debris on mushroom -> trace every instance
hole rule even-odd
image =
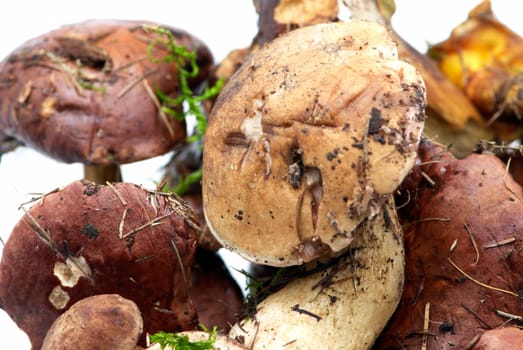
[[[375,219],[365,221],[359,225],[353,241],[348,251],[343,255],[326,263],[326,268],[303,272],[304,276],[292,280],[281,289],[270,295],[257,306],[255,313],[234,325],[229,336],[243,343],[251,350],[264,349],[369,349],[386,324],[396,307],[401,296],[403,285],[404,257],[402,232],[391,198]]]
[[[131,183],[119,183],[100,185],[84,180],[73,182],[63,188],[44,195],[33,203],[13,229],[4,247],[0,267],[0,306],[28,336],[34,348],[39,348],[48,329],[54,320],[76,302],[88,296],[99,294],[118,294],[136,303],[142,313],[145,333],[194,329],[198,322],[196,310],[190,298],[191,275],[190,270],[196,248],[198,224],[189,207],[175,195],[150,191]],[[140,342],[144,345],[144,334]]]
[[[406,256],[406,277],[404,291],[398,308],[375,345],[375,349],[407,348],[446,349],[450,347],[464,349],[485,331],[499,327],[520,326],[523,289],[523,190],[508,173],[505,164],[492,154],[473,154],[463,159],[457,159],[450,154],[445,146],[424,140],[419,147],[419,161],[401,186],[397,202],[403,204],[399,214],[405,234]]]
[[[185,123],[163,113],[158,93],[173,98],[178,96],[181,89],[178,75],[180,68],[173,62],[164,62],[163,58],[169,55],[168,49],[164,46],[158,33],[146,30],[147,26],[159,26],[151,22],[104,20],[91,20],[64,26],[26,42],[0,62],[0,99],[5,102],[0,105],[0,138],[12,137],[49,156],[63,162],[80,162],[86,165],[85,178],[101,183],[120,180],[118,165],[145,159],[164,154],[172,149],[174,145],[184,141],[186,134]],[[214,62],[211,53],[202,42],[187,32],[172,27],[162,26],[172,32],[175,43],[195,52],[199,74],[188,81],[190,87],[197,87],[208,74]],[[97,174],[105,169],[109,174]]]
[[[143,322],[140,311],[135,303],[116,294],[100,294],[82,299],[74,304],[54,321],[47,333],[42,344],[42,350],[70,349],[101,349],[124,350],[135,350],[139,338],[143,330]]]
[[[396,46],[385,28],[375,22],[331,22],[298,29],[281,36],[254,53],[227,83],[218,97],[211,114],[204,143],[202,188],[205,218],[211,231],[223,246],[256,263],[278,266],[296,265],[324,256],[336,255],[345,250],[354,239],[354,231],[364,220],[378,216],[384,202],[397,187],[413,165],[425,117],[425,91],[422,78],[412,66],[398,59]]]

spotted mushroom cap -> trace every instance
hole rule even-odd
[[[176,97],[180,91],[178,69],[174,63],[157,63],[150,59],[148,51],[155,40],[166,41],[166,37],[144,29],[144,25],[157,26],[170,30],[176,43],[196,52],[200,74],[189,83],[193,88],[199,85],[207,75],[213,63],[213,58],[208,48],[199,40],[184,30],[144,21],[90,20],[66,25],[25,42],[0,63],[0,137],[11,137],[49,156],[64,162],[80,162],[94,165],[118,163],[123,164],[161,155],[172,149],[175,144],[185,139],[186,133],[185,123],[160,113],[157,89],[169,97]],[[150,51],[154,59],[161,59],[170,53],[160,44]]]
[[[231,78],[220,94],[213,109],[204,142],[202,191],[205,215],[209,228],[224,246],[257,263],[279,266],[300,264],[323,255],[340,252],[353,241],[352,231],[366,218],[376,216],[383,202],[383,196],[393,193],[413,165],[425,118],[425,90],[422,78],[413,66],[398,59],[396,46],[385,28],[373,22],[338,22],[301,28],[281,36],[253,54]]]
[[[13,229],[4,247],[0,264],[0,306],[28,336],[34,348],[39,349],[47,331],[56,318],[78,301],[86,297],[99,294],[117,294],[136,303],[143,317],[144,332],[192,330],[197,324],[197,312],[190,298],[190,267],[193,262],[197,241],[197,227],[189,207],[171,195],[149,191],[131,183],[116,183],[112,185],[99,185],[82,180],[70,183],[62,189],[46,195],[30,207]],[[145,336],[140,339],[144,345]]]

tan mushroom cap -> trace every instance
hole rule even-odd
[[[384,196],[393,193],[413,165],[425,118],[425,88],[421,77],[414,67],[398,59],[396,47],[385,28],[373,22],[338,22],[302,28],[281,36],[258,51],[240,68],[223,89],[211,114],[204,145],[202,186],[205,215],[210,229],[224,246],[257,263],[279,266],[298,264],[328,253],[341,252],[353,239],[352,231],[366,218],[378,215]]]
[[[143,329],[143,321],[137,305],[132,301],[115,294],[102,294],[85,298],[75,303],[64,313],[57,318],[49,330],[45,338],[41,350],[67,349],[100,349],[123,350],[134,350]]]

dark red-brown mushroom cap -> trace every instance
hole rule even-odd
[[[76,181],[60,190],[45,196],[31,207],[15,226],[4,248],[0,268],[0,305],[29,337],[34,348],[39,348],[51,323],[79,299],[98,294],[118,294],[135,302],[140,309],[144,322],[144,334],[159,331],[177,331],[194,328],[197,324],[197,314],[190,298],[190,267],[193,262],[197,239],[197,226],[188,207],[171,195],[149,191],[133,184],[96,185],[86,181]]]
[[[37,150],[63,162],[81,162],[94,165],[103,164],[123,164],[163,154],[186,137],[185,123],[160,113],[157,89],[168,96],[176,97],[180,92],[178,69],[175,63],[154,63],[148,55],[148,50],[155,39],[168,40],[163,36],[144,29],[144,25],[155,25],[148,22],[137,21],[92,20],[64,26],[26,42],[0,63],[0,137],[12,137]],[[156,25],[172,32],[176,44],[196,52],[200,70],[198,76],[189,82],[193,88],[199,85],[211,69],[213,58],[207,47],[199,40],[187,32],[162,25]],[[152,54],[155,58],[165,57],[170,53],[161,45],[155,45]]]

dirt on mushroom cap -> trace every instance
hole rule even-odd
[[[302,28],[283,35],[252,55],[224,87],[213,108],[204,142],[203,183],[204,210],[209,227],[224,246],[257,263],[279,266],[299,264],[330,252],[338,252],[350,245],[354,228],[366,217],[376,215],[385,195],[394,191],[413,164],[424,121],[425,93],[422,79],[413,67],[397,59],[396,47],[384,27],[372,22],[338,22]]]

